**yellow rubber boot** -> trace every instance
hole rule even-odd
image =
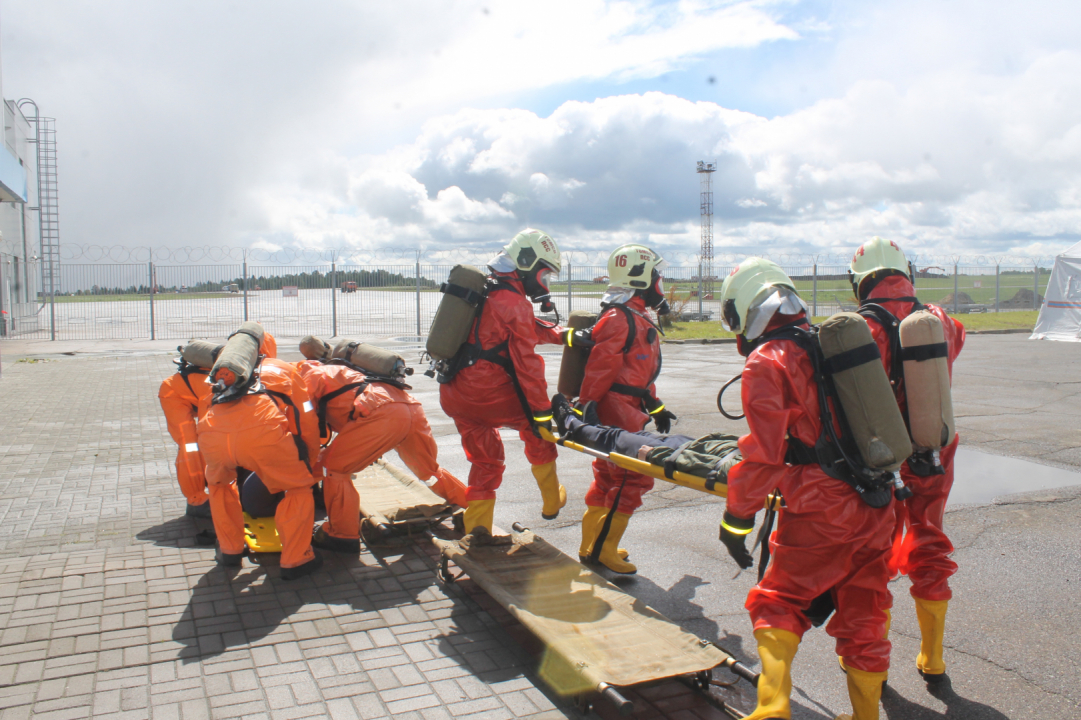
[[[637,570],[636,566],[620,558],[618,544],[626,529],[630,518],[629,514],[614,512],[610,528],[598,558],[600,562],[611,571],[622,574],[634,574]],[[601,525],[598,529],[598,535],[603,525],[604,520],[602,516]]]
[[[463,519],[465,532],[467,535],[472,533],[476,527],[482,527],[487,530],[488,535],[491,536],[494,522],[494,511],[495,500],[470,500],[465,510]]]
[[[582,522],[582,540],[579,553],[580,561],[586,561],[592,553],[594,542],[603,524],[604,518],[608,511],[605,507],[587,506]],[[626,560],[629,554],[625,548],[617,548],[619,559]]]
[[[787,630],[766,627],[754,631],[762,668],[757,688],[758,703],[754,712],[747,716],[747,720],[754,720],[776,718],[787,720],[791,718],[790,697],[792,687],[791,668],[800,640],[798,636]]]
[[[849,694],[854,713],[838,715],[836,720],[879,720],[879,704],[883,684],[886,680],[887,672],[867,672],[849,666],[845,666]]]
[[[933,682],[944,678],[946,668],[943,656],[943,646],[945,622],[948,601],[933,601],[915,598],[917,617],[921,633],[920,651],[917,660],[917,669],[928,682]]]
[[[555,519],[558,515],[560,510],[567,504],[567,494],[565,488],[559,484],[556,468],[556,461],[540,465],[532,465],[532,471],[543,498],[542,518],[549,520]]]

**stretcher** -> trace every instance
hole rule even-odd
[[[641,460],[616,453],[607,453],[590,448],[560,437],[542,427],[538,429],[542,438],[559,445],[609,462],[623,469],[642,474],[667,482],[723,498],[727,497],[727,486],[724,482],[712,480],[676,470],[666,471],[664,466],[655,465]]]
[[[633,705],[619,689],[671,678],[681,678],[703,692],[711,685],[731,685],[712,680],[714,669],[725,668],[755,685],[758,676],[713,643],[689,634],[668,619],[516,523],[508,543],[485,545],[471,544],[472,537],[460,541],[432,537],[442,556],[438,574],[444,583],[452,583],[465,573],[542,642],[545,648],[537,672],[559,695],[579,697],[579,703],[588,708],[588,698],[605,697],[623,716],[633,712]],[[732,717],[744,717],[732,707],[723,707]],[[450,562],[463,572],[451,575]],[[725,705],[707,693],[712,703]]]
[[[364,470],[353,475],[353,483],[360,497],[361,533],[366,541],[379,542],[403,530],[409,533],[441,522],[454,514],[455,507],[437,495],[424,483],[402,469],[381,458]]]
[[[254,518],[247,513],[243,513],[245,542],[250,552],[255,553],[280,553],[282,549],[281,539],[278,534],[274,517]]]

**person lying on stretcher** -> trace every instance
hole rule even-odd
[[[596,412],[596,403],[590,402],[576,408],[560,393],[552,397],[552,414],[562,438],[600,452],[614,453],[664,467],[669,474],[673,469],[725,483],[728,470],[741,460],[736,435],[714,433],[698,438],[675,434],[663,434],[645,431],[635,432],[602,425]]]

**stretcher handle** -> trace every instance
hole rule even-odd
[[[598,685],[599,694],[603,697],[616,708],[617,712],[622,716],[628,716],[632,714],[634,710],[634,703],[626,698],[614,687],[603,682]]]
[[[512,525],[512,529],[516,532],[521,533],[525,532],[529,529],[518,522],[514,522]]]
[[[721,665],[736,675],[757,687],[759,679],[759,674],[755,673],[750,669],[732,657],[728,657]]]

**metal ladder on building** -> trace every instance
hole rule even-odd
[[[56,339],[55,305],[53,299],[61,291],[60,250],[57,160],[55,118],[41,116],[34,100],[24,98],[18,101],[20,111],[25,104],[34,108],[33,117],[27,116],[27,120],[35,125],[35,140],[37,155],[37,206],[30,209],[39,211],[39,239],[42,258],[42,284],[43,300],[49,297],[50,311],[50,330],[52,339]]]

